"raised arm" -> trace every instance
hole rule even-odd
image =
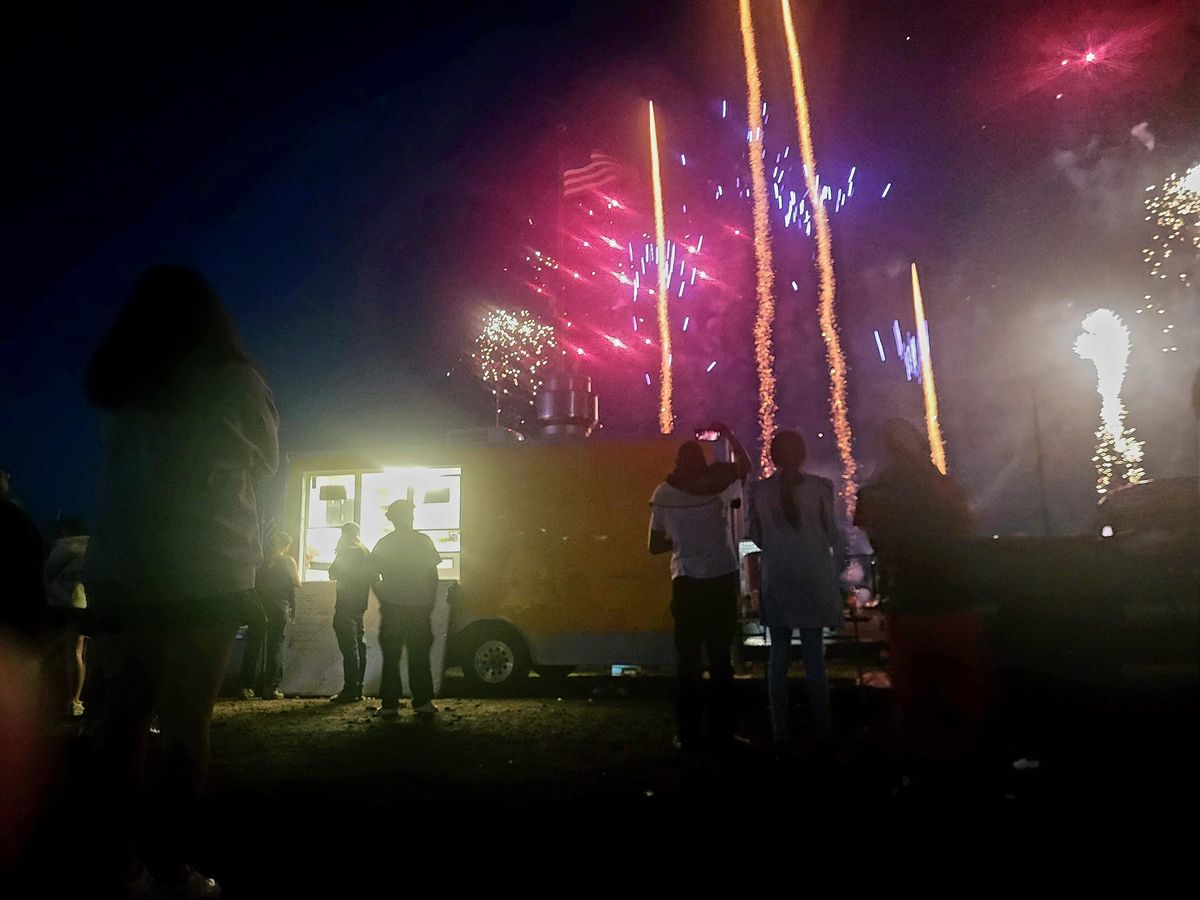
[[[751,461],[743,446],[732,430],[726,424],[718,423],[714,426],[729,442],[733,457],[733,463],[737,470],[739,480],[743,481],[749,476],[752,466]]]

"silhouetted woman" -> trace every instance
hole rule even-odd
[[[798,629],[815,732],[818,741],[827,747],[833,736],[828,685],[824,662],[823,629],[842,624],[842,599],[838,584],[834,554],[839,541],[834,512],[834,490],[830,480],[803,472],[808,450],[801,435],[791,430],[776,433],[770,450],[776,474],[751,486],[749,529],[751,538],[761,549],[761,617],[770,634],[769,691],[772,726],[776,745],[790,742],[788,672],[793,632]]]
[[[190,898],[218,896],[218,886],[189,867],[192,833],[208,761],[210,717],[239,622],[244,621],[261,556],[255,486],[278,467],[277,414],[264,377],[244,353],[229,315],[209,284],[199,274],[179,267],[155,267],[142,274],[90,364],[86,385],[89,401],[101,411],[104,448],[97,522],[89,549],[87,579],[90,610],[107,624],[99,639],[106,693],[101,736],[111,808],[97,811],[114,839],[122,839],[130,891],[177,889]],[[146,827],[139,843],[132,832],[151,721],[156,714],[161,732],[159,760]]]
[[[859,494],[855,523],[866,532],[877,554],[882,592],[886,598],[894,700],[900,717],[900,738],[911,762],[928,765],[960,759],[977,741],[990,698],[990,674],[981,622],[970,585],[969,566],[971,515],[966,499],[956,482],[932,465],[927,437],[906,420],[892,419],[881,429],[882,466]]]

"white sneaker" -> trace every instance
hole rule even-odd
[[[208,878],[191,868],[187,881],[178,886],[166,886],[151,878],[149,896],[150,900],[208,900],[221,897],[221,889],[215,879]]]
[[[72,717],[79,717],[83,716],[85,711],[83,702],[77,700],[71,700],[71,709],[70,713]]]
[[[427,702],[419,706],[414,706],[414,713],[419,716],[424,717],[429,717],[435,715],[438,711],[436,707],[431,702]]]
[[[243,688],[240,692],[240,698],[243,700],[253,700],[255,696],[253,690],[249,688]]]

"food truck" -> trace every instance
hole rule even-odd
[[[660,666],[674,663],[668,558],[647,553],[649,497],[671,468],[680,438],[662,437],[625,441],[599,441],[588,437],[595,420],[595,399],[585,378],[551,381],[539,396],[539,434],[534,440],[501,430],[453,435],[439,445],[397,445],[368,451],[290,455],[283,527],[295,535],[302,583],[297,599],[297,622],[288,632],[283,690],[290,694],[334,693],[341,687],[340,659],[331,626],[336,585],[327,578],[343,523],[359,522],[363,542],[370,548],[392,527],[383,514],[391,502],[406,497],[415,505],[414,528],[429,535],[441,554],[439,600],[433,617],[435,682],[444,668],[458,666],[477,687],[501,689],[533,671],[548,676],[579,666]],[[378,603],[372,595],[366,619],[368,649],[367,692],[379,684]]]

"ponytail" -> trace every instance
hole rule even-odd
[[[792,528],[799,529],[800,525],[799,511],[796,504],[795,491],[803,479],[803,474],[797,469],[779,469],[778,474],[780,485],[782,508],[784,517]]]

